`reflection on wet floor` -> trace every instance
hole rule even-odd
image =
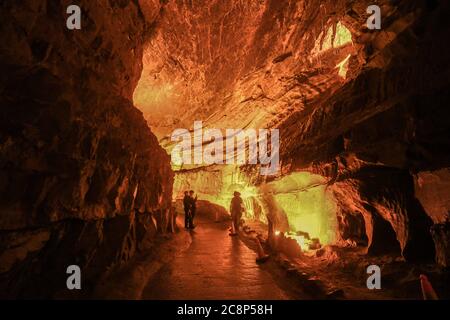
[[[192,243],[189,249],[178,256],[161,270],[147,285],[143,294],[143,299],[272,299],[290,299],[289,295],[284,290],[280,289],[270,274],[255,263],[256,254],[242,243],[238,237],[230,237],[226,225],[206,221],[198,222],[197,228],[192,233]]]

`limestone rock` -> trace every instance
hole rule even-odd
[[[150,130],[141,112],[134,107],[131,98],[142,68],[142,54],[147,30],[159,9],[145,6],[145,19],[136,1],[81,1],[77,3],[82,9],[82,30],[69,31],[66,27],[66,9],[70,1],[9,1],[1,4],[0,12],[2,41],[0,52],[0,85],[2,93],[0,97],[0,235],[0,292],[2,297],[55,297],[66,292],[66,268],[71,264],[79,264],[83,273],[84,294],[88,296],[91,285],[106,271],[127,261],[155,235],[157,227],[153,222],[170,208],[173,178],[168,156]]]

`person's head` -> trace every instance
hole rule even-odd
[[[240,196],[240,193],[238,191],[234,191],[234,196],[236,197]]]
[[[190,190],[189,193],[192,197],[194,195],[194,191],[192,190]]]
[[[186,190],[184,193],[185,196],[188,196],[189,194],[188,190],[187,192]]]

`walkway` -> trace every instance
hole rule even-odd
[[[229,237],[227,225],[214,223],[207,220],[199,221],[195,230],[191,231],[192,243],[188,250],[178,256],[161,270],[147,285],[143,293],[142,299],[218,299],[222,300],[229,299],[287,299],[291,298],[288,293],[279,287],[268,271],[264,270],[255,263],[256,253],[251,250],[237,237]]]

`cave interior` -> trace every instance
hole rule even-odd
[[[450,298],[450,65],[449,58],[450,4],[444,0],[427,1],[277,0],[157,0],[77,1],[82,10],[81,30],[66,29],[68,0],[27,0],[1,2],[0,89],[0,298],[57,298],[104,297],[97,279],[107,279],[145,255],[165,255],[164,243],[184,232],[180,223],[184,191],[196,190],[198,216],[223,223],[229,223],[229,205],[235,191],[240,192],[245,208],[241,238],[248,243],[255,235],[280,266],[318,280],[325,295],[361,299],[422,298],[419,275],[426,274],[441,298]],[[236,163],[173,163],[174,130],[183,129],[194,135],[195,122],[204,130],[251,129],[279,130],[279,167],[275,174],[261,175],[262,164]],[[87,290],[81,292],[66,291],[66,265],[80,265]],[[383,290],[366,291],[367,265],[381,266]],[[367,7],[375,3],[381,10],[381,29],[369,30]],[[198,142],[205,152],[212,140]],[[244,156],[250,154],[250,142],[244,146]]]

